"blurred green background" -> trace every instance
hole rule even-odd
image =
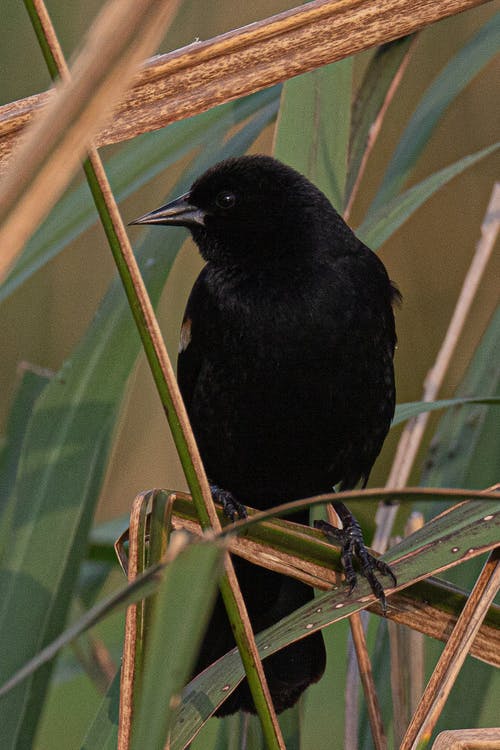
[[[397,356],[398,402],[419,399],[422,381],[438,350],[476,243],[485,210],[498,169],[496,158],[486,159],[451,182],[417,212],[385,245],[380,254],[405,297],[397,316],[399,343]],[[97,225],[2,304],[2,337],[0,423],[1,434],[16,379],[16,365],[25,360],[57,371],[86,328],[115,270],[101,228]],[[98,518],[105,519],[127,511],[136,492],[152,486],[183,488],[185,483],[170,442],[167,426],[147,369],[141,357],[122,421],[115,453],[102,495]],[[418,97],[453,53],[500,5],[489,4],[439,23],[423,31],[406,74],[388,113],[381,136],[372,155],[350,222],[355,228],[372,198],[387,160]],[[474,79],[445,115],[411,178],[413,183],[465,154],[474,152],[496,140],[500,123],[496,86],[497,64],[491,63]],[[51,84],[22,3],[8,2],[3,5],[0,32],[0,103],[5,103],[46,89]],[[204,39],[292,7],[292,3],[271,1],[250,3],[222,0],[209,4],[201,0],[185,2],[160,50],[167,51],[197,39]],[[191,242],[187,240],[169,279],[159,310],[160,322],[171,354],[175,358],[179,325],[187,295],[201,263]],[[459,381],[469,355],[498,300],[499,254],[489,267],[441,395],[450,395]],[[51,1],[47,4],[66,54],[71,57],[102,3],[90,0],[86,4]],[[176,165],[121,205],[126,221],[160,204],[183,165]],[[372,475],[372,486],[383,482],[398,433],[393,431]],[[272,130],[270,126],[252,150],[270,152]],[[360,75],[366,54],[358,57],[356,71]],[[140,229],[130,228],[133,243],[140,237]]]

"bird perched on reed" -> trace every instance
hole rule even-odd
[[[214,496],[232,519],[245,516],[245,504],[264,510],[284,502],[330,491],[335,486],[345,489],[364,486],[390,426],[395,404],[393,361],[396,338],[392,305],[400,296],[379,259],[354,234],[321,191],[298,172],[266,155],[232,158],[213,167],[196,180],[187,194],[135,221],[139,224],[178,225],[188,228],[206,263],[190,294],[181,331],[177,377]],[[302,583],[237,558],[236,571],[255,632],[262,631],[313,598],[313,589]],[[276,711],[292,706],[307,686],[321,678],[325,663],[324,642],[319,631],[263,660]],[[358,523],[344,504],[333,503],[344,527],[340,532],[322,522],[326,534],[341,544],[347,582],[352,590],[356,581],[354,560],[385,607],[385,593],[376,573],[395,579],[389,567],[368,553]],[[236,645],[224,608],[219,596],[196,664],[199,672]],[[239,710],[256,711],[245,680],[218,709],[218,716]],[[308,512],[299,512],[291,520],[307,525]]]

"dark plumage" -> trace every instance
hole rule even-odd
[[[392,304],[398,295],[378,257],[358,240],[321,191],[296,171],[267,156],[247,156],[220,163],[200,177],[185,196],[139,219],[136,223],[176,224],[188,227],[206,263],[191,292],[182,328],[178,370],[179,383],[209,480],[236,501],[230,513],[240,504],[265,509],[287,501],[330,491],[335,484],[346,490],[366,481],[387,433],[395,406],[393,357],[396,339]],[[307,585],[236,559],[237,572],[255,631],[263,630],[311,599],[314,593]],[[318,632],[264,661],[274,703],[278,712],[294,704],[305,688],[323,675],[325,656],[322,636]],[[389,569],[368,556],[358,525],[344,505],[335,505],[344,525],[342,545],[348,583],[355,585],[352,558],[356,556],[375,593],[385,602],[383,590],[373,571],[392,575]],[[198,672],[235,645],[220,597],[199,656]],[[241,709],[255,711],[245,681],[220,708],[219,716]],[[298,513],[292,520],[307,524],[308,513]],[[325,523],[326,534],[338,537]]]

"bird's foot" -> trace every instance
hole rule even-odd
[[[357,577],[354,567],[355,559],[359,564],[361,574],[366,578],[372,591],[378,599],[385,614],[387,603],[383,587],[375,574],[377,572],[392,579],[393,586],[397,586],[397,580],[389,565],[370,553],[365,545],[361,528],[358,522],[348,509],[341,503],[333,503],[344,527],[339,529],[324,521],[316,521],[314,525],[325,534],[327,538],[335,544],[340,544],[342,550],[341,559],[350,595],[357,584]]]
[[[238,501],[231,492],[225,490],[215,485],[210,485],[210,489],[215,502],[219,502],[222,506],[224,514],[234,522],[240,519],[245,519],[248,515],[245,506]]]

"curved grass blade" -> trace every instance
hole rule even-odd
[[[460,406],[477,404],[482,405],[500,405],[500,396],[491,396],[489,397],[467,397],[447,399],[430,402],[418,401],[420,402],[408,402],[397,405],[394,418],[392,422],[391,427],[395,426],[424,412],[446,409]]]
[[[17,506],[14,511],[14,527],[1,576],[0,622],[5,656],[0,665],[2,682],[62,630],[81,560],[84,554],[90,525],[111,450],[114,429],[130,373],[139,351],[139,342],[121,285],[115,282],[106,296],[94,321],[72,357],[39,397],[27,431],[16,487]],[[0,702],[0,721],[4,747],[29,747],[39,717],[52,667],[47,665]],[[174,259],[184,239],[184,233],[173,230],[167,238],[150,232],[141,252],[141,269],[153,302],[157,302]],[[188,186],[195,176],[217,160],[246,150],[272,115],[268,112],[253,119],[235,137],[216,150],[211,143],[209,153],[204,152],[193,162],[192,170],[175,189],[175,194]]]
[[[353,102],[352,109],[351,127],[346,185],[346,204],[350,201],[353,190],[357,182],[366,157],[367,148],[373,137],[373,128],[380,129],[380,119],[402,76],[415,40],[415,36],[411,35],[392,41],[377,48],[369,64]]]
[[[132,142],[124,145],[106,164],[106,170],[117,201],[123,200],[169,166],[204,144],[220,140],[230,128],[269,106],[277,111],[281,86],[272,88],[216,108],[200,115],[174,123],[166,128],[139,137]],[[55,257],[72,241],[97,221],[98,217],[87,185],[84,181],[61,199],[27,244],[22,254],[0,288],[0,303],[6,299],[29,278]]]
[[[335,577],[330,575],[332,570],[341,570],[339,550],[325,540],[324,536],[314,529],[287,522],[282,519],[274,519],[272,527],[255,520],[265,515],[249,509],[250,517],[245,521],[239,522],[221,533],[218,538],[230,536],[241,531],[245,532],[244,537],[265,547],[270,547],[274,557],[284,547],[290,555],[296,554],[305,563],[316,562],[325,569],[322,579],[317,579],[324,589],[336,586]],[[154,593],[157,586],[157,574],[161,567],[157,565],[149,568],[133,581],[97,604],[28,662],[9,680],[0,687],[0,698],[56,655],[59,650],[118,608],[126,606]],[[499,504],[498,493],[488,493],[477,491],[437,490],[433,488],[407,488],[401,491],[369,490],[331,494],[330,499],[361,499],[397,498],[401,500],[442,498],[457,501],[473,498],[476,504],[494,503],[493,509]],[[196,511],[190,497],[181,493],[176,496],[175,519],[179,520],[188,517],[196,521]],[[308,500],[288,504],[273,510],[281,514],[284,508],[291,512],[299,507],[309,507],[314,504],[324,504],[326,496],[319,496]],[[433,588],[427,583],[425,598],[432,601]],[[289,573],[298,577],[298,565],[294,562],[295,570]],[[469,549],[468,554],[478,554],[477,550]],[[443,591],[439,592],[438,600],[443,601]],[[305,545],[305,538],[309,538],[309,545]],[[238,548],[237,553],[246,556]],[[181,510],[176,509],[180,502]],[[459,507],[465,507],[463,501]]]
[[[391,549],[383,559],[390,563],[398,578],[398,588],[460,563],[470,554],[479,554],[498,545],[500,538],[500,500],[495,502],[473,502],[460,505],[430,522],[419,531]],[[187,686],[172,735],[171,750],[180,750],[199,730],[206,719],[239,683],[243,676],[243,670],[238,654],[232,651],[206,670]],[[324,594],[257,636],[257,643],[263,656],[272,654],[297,639],[346,617],[366,606],[368,601],[373,599],[366,581],[359,581],[354,598],[349,597],[342,591]]]
[[[415,211],[439,189],[456,176],[482,159],[494,153],[500,146],[500,141],[473,154],[464,157],[430,176],[382,206],[376,211],[370,212],[358,228],[357,235],[372,249],[378,249]]]
[[[2,574],[2,603],[0,615],[6,657],[0,670],[4,678],[57,634],[63,625],[110,452],[113,431],[131,368],[138,353],[139,346],[131,331],[131,319],[120,287],[115,283],[101,306],[100,315],[91,326],[83,341],[56,379],[48,385],[37,403],[28,428],[16,486],[17,501],[14,518],[14,527]],[[30,682],[0,702],[0,715],[5,746],[29,747],[50,675],[49,668],[38,672]],[[150,290],[157,299],[182,238],[177,236],[157,250],[162,253],[163,266],[151,280]],[[26,610],[31,612],[31,618],[24,617]]]
[[[365,221],[371,221],[374,214],[378,212],[398,194],[447,108],[498,51],[498,42],[500,31],[500,13],[496,13],[458,52],[448,63],[425,92],[410,120],[392,156],[381,185],[367,213]]]
[[[484,486],[498,481],[500,474],[500,420],[496,409],[478,405],[472,409],[448,411],[441,419],[434,437],[431,450],[424,466],[422,481],[423,486],[449,486],[455,483],[460,486],[471,487]],[[500,371],[498,367],[498,353],[500,349],[500,308],[493,316],[472,360],[456,395],[463,399],[467,394],[477,392],[488,393],[497,400],[500,395]],[[422,508],[427,514],[430,508]]]
[[[284,84],[275,135],[274,156],[292,166],[311,180],[325,193],[340,213],[344,207],[352,86],[352,57],[343,60],[291,79]]]

